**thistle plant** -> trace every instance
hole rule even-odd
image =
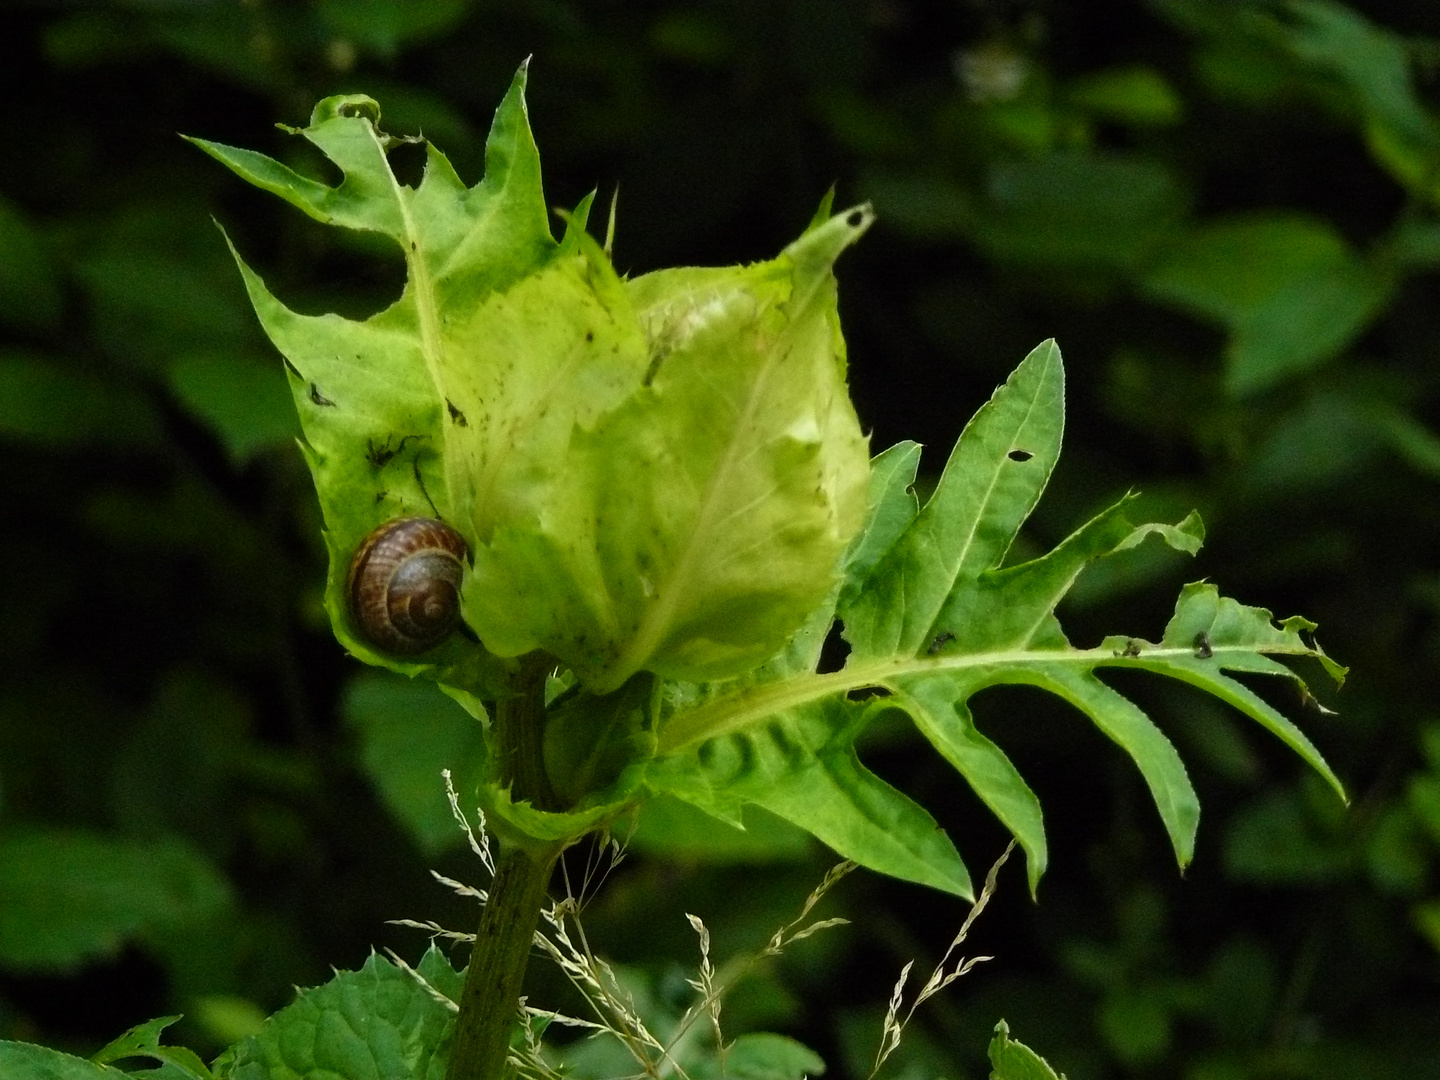
[[[953,841],[922,806],[866,769],[855,749],[862,732],[907,717],[1016,838],[1034,892],[1049,860],[1041,803],[999,744],[976,728],[968,699],[994,684],[1030,684],[1068,701],[1132,759],[1147,784],[1181,868],[1194,854],[1199,802],[1176,749],[1144,712],[1099,676],[1105,669],[1135,669],[1182,681],[1217,697],[1271,731],[1344,796],[1340,782],[1301,729],[1235,676],[1268,675],[1306,685],[1280,658],[1312,661],[1338,683],[1345,673],[1309,636],[1314,624],[1236,603],[1207,582],[1185,586],[1159,639],[1117,634],[1087,648],[1070,643],[1055,608],[1089,564],[1151,540],[1193,554],[1204,537],[1196,514],[1171,524],[1132,521],[1133,495],[1102,510],[1046,554],[1021,562],[1007,556],[1056,467],[1064,423],[1064,366],[1055,342],[1040,343],[966,425],[926,503],[914,494],[921,446],[905,441],[873,456],[849,398],[833,264],[874,220],[868,205],[833,213],[827,198],[807,229],[775,258],[744,267],[669,269],[626,278],[610,262],[614,207],[602,242],[588,234],[592,198],[551,217],[525,108],[523,67],[500,105],[486,145],[484,179],[467,188],[438,148],[385,134],[377,102],[358,94],[325,99],[298,135],[318,147],[344,175],[333,187],[252,151],[192,140],[235,173],[326,224],[388,237],[406,262],[406,287],[394,304],[365,320],[295,313],[234,253],[257,316],[285,361],[324,521],[329,563],[325,603],[338,641],[360,661],[435,682],[486,727],[483,781],[460,800],[480,806],[501,843],[464,977],[433,951],[410,973],[382,960],[307,995],[217,1062],[217,1074],[244,1079],[358,1072],[357,1060],[383,1062],[383,1076],[499,1080],[535,1025],[521,1024],[520,983],[539,928],[564,929],[546,894],[560,853],[663,794],[740,828],[744,806],[757,805],[809,832],[851,864],[974,900],[973,881]],[[407,140],[425,146],[424,180],[412,188],[395,177],[386,153]],[[395,562],[375,589],[385,629],[372,628],[361,575],[381,553]],[[820,670],[821,647],[837,624],[850,651],[839,670]],[[419,518],[424,539],[404,546],[376,534]],[[697,1014],[718,1018],[716,990],[702,966]],[[954,977],[941,966],[921,996]]]

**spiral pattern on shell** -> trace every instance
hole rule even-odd
[[[426,651],[443,642],[458,626],[460,615],[459,588],[468,557],[468,546],[458,532],[439,520],[421,517],[396,519],[377,528],[364,540],[352,560],[347,577],[347,592],[353,621],[368,640],[383,651],[408,656]]]

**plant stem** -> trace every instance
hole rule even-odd
[[[446,1080],[502,1080],[508,1074],[507,1054],[518,1013],[519,998],[531,948],[552,871],[563,845],[513,847],[500,857],[481,917],[466,977],[448,1059]],[[493,743],[498,755],[500,782],[510,786],[512,797],[550,811],[559,808],[543,764],[544,690],[550,662],[544,656],[524,659],[515,696],[495,702]]]
[[[530,950],[558,849],[538,857],[522,848],[514,848],[500,859],[479,924],[476,941],[467,972],[447,1065],[446,1080],[501,1080],[507,1073],[506,1055],[516,1020],[521,988]]]

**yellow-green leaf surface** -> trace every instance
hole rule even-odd
[[[241,260],[252,303],[286,361],[324,514],[331,559],[327,604],[338,636],[359,657],[484,693],[500,661],[543,648],[598,693],[613,691],[639,670],[694,679],[736,675],[771,657],[838,580],[838,562],[864,514],[868,450],[847,394],[831,264],[871,223],[868,207],[820,221],[774,260],[743,268],[666,270],[625,282],[584,230],[587,198],[558,244],[549,233],[537,153],[525,113],[523,67],[498,111],[487,145],[485,179],[466,189],[442,154],[429,144],[424,179],[413,189],[394,178],[375,101],[357,94],[325,100],[301,134],[325,152],[345,175],[336,187],[303,177],[258,153],[196,141],[240,175],[326,223],[388,235],[406,260],[407,285],[397,302],[364,322],[288,310]],[[474,559],[462,586],[463,616],[484,648],[457,637],[411,664],[382,656],[357,633],[344,606],[349,557],[369,531],[389,519],[416,514],[439,517],[462,532]]]

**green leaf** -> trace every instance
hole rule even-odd
[[[21,210],[7,199],[0,198],[0,323],[34,331],[48,330],[56,325],[62,313],[62,295],[57,274],[43,238]]]
[[[0,1060],[3,1064],[5,1080],[123,1080],[128,1074],[116,1068],[99,1064],[52,1049],[27,1043],[0,1040]]]
[[[825,1062],[817,1053],[792,1038],[773,1033],[761,1032],[741,1035],[728,1045],[719,1057],[705,1061],[692,1075],[717,1078],[728,1077],[737,1080],[801,1080],[805,1077],[823,1075],[826,1070]]]
[[[373,953],[359,971],[342,972],[325,985],[300,992],[296,1001],[269,1018],[263,1031],[236,1046],[228,1075],[233,1080],[394,1080],[442,1080],[453,1012],[412,975]],[[432,946],[417,969],[434,990],[458,1001],[461,979]]]
[[[1138,64],[1130,66],[1109,68],[1083,74],[1070,83],[1065,92],[1066,100],[1071,104],[1100,118],[1143,127],[1171,126],[1182,119],[1183,105],[1177,92],[1159,71],[1148,65]]]
[[[627,771],[653,756],[655,740],[651,730],[652,710],[656,695],[656,679],[644,674],[634,677],[620,689],[602,697],[578,687],[550,704],[547,711],[543,750],[546,770],[563,804],[577,809],[596,805],[623,805],[614,790],[617,784],[628,795]]]
[[[865,523],[846,556],[844,585],[839,598],[839,606],[845,610],[852,605],[877,565],[894,544],[908,529],[920,509],[913,486],[922,448],[918,443],[907,441],[895,445],[875,457],[871,463],[869,506]]]
[[[1022,1043],[1010,1039],[1008,1025],[1002,1019],[997,1025],[988,1050],[988,1055],[992,1067],[991,1080],[1065,1080],[1064,1074],[1056,1074],[1044,1059]]]
[[[657,796],[646,800],[626,838],[627,845],[634,850],[654,852],[671,859],[707,864],[730,865],[804,861],[813,850],[812,840],[805,831],[756,806],[746,806],[743,811],[743,826],[738,828],[710,815],[688,803],[669,796]]]
[[[452,815],[442,778],[442,769],[451,770],[457,792],[472,792],[487,763],[483,724],[431,686],[375,673],[358,676],[348,686],[341,703],[341,712],[360,735],[361,763],[391,811],[407,829],[429,858],[461,842],[463,835]]]
[[[1291,617],[1277,624],[1268,610],[1248,607],[1221,596],[1215,586],[1201,582],[1185,586],[1158,650],[1147,650],[1135,664],[1198,686],[1247,714],[1278,737],[1321,775],[1344,801],[1345,789],[1318,751],[1296,725],[1243,684],[1223,673],[1227,670],[1282,676],[1304,689],[1304,681],[1290,669],[1268,658],[1271,654],[1316,659],[1337,684],[1342,683],[1347,669],[1327,657],[1316,645],[1306,643],[1300,634],[1312,632],[1316,625],[1301,617]]]
[[[1231,333],[1226,355],[1228,388],[1237,396],[1257,392],[1307,371],[1341,353],[1387,304],[1395,286],[1391,273],[1359,257],[1327,221],[1298,214],[1263,214],[1212,221],[1182,240],[1141,285],[1152,297],[1224,323]]]
[[[1417,93],[1412,68],[1415,59],[1411,43],[1405,37],[1372,23],[1349,6],[1329,0],[1290,0],[1284,18],[1273,19],[1273,34],[1280,45],[1302,64],[1337,79],[1349,90],[1362,118],[1362,127],[1374,157],[1402,182],[1435,197],[1436,187],[1432,164],[1440,150],[1440,125]]]
[[[1058,457],[1063,426],[1063,376],[1059,350],[1052,341],[1037,347],[967,425],[947,463],[934,495],[869,575],[864,592],[839,613],[856,659],[921,652],[933,642],[940,613],[957,582],[998,566],[1023,522],[1037,502]]]
[[[170,387],[183,407],[216,434],[236,465],[243,465],[263,450],[289,444],[299,431],[294,409],[282,372],[260,366],[229,354],[191,353],[177,358],[168,371]]]
[[[1227,873],[1235,880],[1265,885],[1319,885],[1345,878],[1355,867],[1356,855],[1344,837],[1331,834],[1308,811],[1298,792],[1276,791],[1263,796],[1239,812],[1232,820],[1225,844],[1224,857]]]
[[[81,449],[90,446],[119,449],[147,448],[161,442],[162,430],[158,415],[148,400],[133,386],[29,351],[0,349],[0,436],[22,442],[63,449]]]
[[[751,802],[811,833],[842,856],[883,873],[924,884],[967,898],[973,895],[971,880],[953,845],[928,812],[863,766],[853,743],[870,719],[866,706],[831,697],[784,713],[769,715],[762,724],[708,742],[690,752],[653,765],[646,778],[650,789],[687,801],[733,827],[741,827],[741,804]]]
[[[1054,610],[1087,566],[1157,536],[1174,550],[1193,554],[1203,540],[1203,526],[1193,513],[1175,525],[1131,522],[1132,495],[1101,512],[1046,554],[1016,565],[1004,562],[1017,533],[1036,504],[1058,457],[1063,419],[1063,373],[1058,349],[1050,341],[1035,349],[967,425],[930,500],[918,511],[909,488],[917,460],[912,443],[896,447],[874,460],[867,525],[852,546],[835,607],[823,606],[806,622],[807,641],[815,642],[837,613],[852,650],[842,671],[817,672],[818,651],[788,654],[746,678],[671,693],[659,728],[659,759],[650,771],[648,783],[735,825],[742,802],[759,804],[806,829],[856,862],[898,876],[967,892],[970,885],[952,848],[939,842],[928,816],[866,771],[853,752],[862,729],[903,712],[1014,834],[1026,853],[1032,892],[1046,867],[1047,849],[1040,803],[999,744],[978,729],[967,699],[996,684],[1030,684],[1070,702],[1133,760],[1147,784],[1182,868],[1193,858],[1200,805],[1174,745],[1140,709],[1096,675],[1105,666],[1137,667],[1197,685],[1269,728],[1344,796],[1337,779],[1300,729],[1228,672],[1278,675],[1304,688],[1299,676],[1270,656],[1312,659],[1338,683],[1345,671],[1304,637],[1314,626],[1299,617],[1276,623],[1268,612],[1239,605],[1205,583],[1186,586],[1160,643],[1114,635],[1090,650],[1071,646]]]
[[[320,0],[318,14],[333,32],[348,38],[386,58],[392,58],[402,46],[438,35],[461,20],[469,12],[465,0],[446,0],[418,5],[399,0]]]
[[[1186,200],[1170,171],[1158,161],[1132,154],[1064,151],[997,163],[990,167],[984,200],[974,218],[972,238],[995,260],[1052,274],[1063,269],[1129,271],[1141,267],[1155,248],[1169,237],[1182,217]],[[951,218],[963,212],[963,204],[945,215]]]
[[[1033,895],[1049,861],[1040,802],[1001,749],[977,729],[967,705],[956,697],[953,686],[943,679],[921,678],[899,683],[893,704],[907,712],[925,737],[957,771],[1018,840],[1026,854],[1029,885]]]
[[[212,1074],[197,1055],[186,1047],[161,1046],[159,1039],[164,1029],[179,1020],[181,1016],[169,1016],[146,1022],[132,1028],[92,1055],[91,1061],[102,1065],[127,1058],[138,1057],[154,1058],[178,1073],[193,1080],[211,1080]]]
[[[204,857],[176,840],[143,841],[115,838],[87,832],[11,827],[0,839],[0,963],[13,969],[37,971],[69,971],[100,957],[114,955],[126,942],[214,918],[231,904],[225,881]]]

